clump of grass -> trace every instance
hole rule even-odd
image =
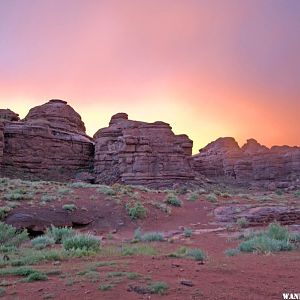
[[[206,255],[204,251],[200,249],[196,248],[192,249],[188,249],[185,256],[190,257],[197,261],[204,261],[206,259]]]
[[[228,256],[234,256],[240,253],[239,249],[227,249],[226,251],[225,249],[225,254]]]
[[[195,201],[199,199],[199,195],[201,195],[197,192],[199,191],[194,191],[190,193],[189,194],[187,198],[187,200],[194,202]]]
[[[90,234],[77,234],[75,235],[67,238],[63,240],[63,246],[65,250],[70,251],[80,249],[78,250],[94,251],[98,251],[100,247],[100,241],[97,237]]]
[[[12,209],[8,206],[3,206],[5,207],[0,207],[0,221],[4,220],[8,214],[11,210]]]
[[[76,233],[72,228],[64,227],[56,227],[52,225],[49,229],[48,227],[46,234],[51,238],[54,239],[55,243],[60,244],[58,243],[62,243],[65,238],[68,238],[75,235]]]
[[[148,242],[159,241],[163,241],[164,239],[163,234],[159,232],[147,232],[142,235],[142,241]]]
[[[175,251],[175,252],[170,254],[169,256],[174,257],[180,257],[191,258],[197,261],[204,261],[207,257],[206,253],[202,250],[198,248],[194,248],[192,249],[185,247],[180,247],[180,248]]]
[[[102,284],[99,286],[99,290],[103,291],[107,291],[112,289],[114,286],[113,284]]]
[[[248,220],[244,217],[240,218],[236,221],[236,222],[238,226],[238,227],[242,228],[246,228],[249,224]]]
[[[3,250],[6,248],[14,247],[18,247],[24,242],[28,240],[28,234],[26,230],[18,232],[13,226],[0,222],[0,240],[1,250]]]
[[[111,272],[107,273],[107,277],[109,278],[118,277],[127,277],[129,279],[133,280],[138,278],[142,276],[138,273],[134,272],[128,272],[114,271],[116,272]]]
[[[68,188],[62,188],[64,187],[60,188],[59,188],[57,192],[59,193],[57,194],[63,195],[67,195],[73,193],[73,191],[72,190]]]
[[[71,212],[76,210],[77,208],[75,204],[66,204],[62,206],[63,209],[67,211],[71,211]]]
[[[34,272],[28,275],[25,280],[26,282],[43,281],[47,280],[48,279],[47,275],[41,272],[37,271],[35,272]]]
[[[81,182],[74,182],[72,183],[71,184],[70,182],[69,187],[74,188],[89,188],[94,187],[94,185],[89,183]]]
[[[267,230],[255,233],[249,234],[251,235],[245,237],[245,241],[242,242],[238,247],[239,250],[243,252],[251,252],[266,253],[284,251],[289,251],[294,248],[291,242],[290,234],[288,230],[284,227],[277,223],[272,223],[268,226]]]
[[[146,255],[153,256],[157,254],[157,250],[149,245],[144,245],[132,246],[124,245],[121,249],[121,255],[124,256],[144,255]]]
[[[104,185],[99,185],[97,191],[102,194],[109,196],[114,196],[116,195],[116,191],[111,187]]]
[[[54,195],[44,195],[41,197],[41,201],[44,202],[50,202],[54,201],[58,199],[58,197]]]
[[[170,215],[172,211],[171,207],[169,207],[166,203],[156,202],[151,202],[151,204],[155,207],[159,209],[163,212],[169,215]]]
[[[160,281],[157,282],[149,283],[148,288],[150,292],[150,293],[155,294],[163,295],[167,294],[169,287],[167,284],[167,283]]]
[[[192,229],[188,228],[184,228],[184,233],[183,231],[184,237],[191,237],[193,233]]]
[[[175,194],[171,193],[169,193],[166,198],[165,201],[168,205],[171,205],[176,207],[180,207],[182,206],[182,202]]]
[[[4,199],[8,201],[16,201],[25,200],[29,200],[33,198],[33,193],[29,193],[27,190],[20,188],[18,188],[4,195]]]
[[[216,203],[218,200],[218,198],[215,193],[211,193],[207,195],[206,196],[206,200],[212,203]]]
[[[146,216],[147,210],[140,201],[136,201],[136,202],[127,203],[126,205],[126,209],[130,218],[133,220],[145,218]]]
[[[42,249],[48,247],[46,246],[53,245],[55,242],[56,241],[52,238],[46,235],[42,235],[42,236],[37,237],[31,240],[31,244],[32,244],[34,248],[38,249]]]
[[[141,241],[148,242],[159,241],[163,241],[164,239],[163,234],[159,232],[148,232],[142,233],[141,229],[139,228],[134,231],[134,237],[133,241]]]

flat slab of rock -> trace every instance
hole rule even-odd
[[[248,221],[250,225],[259,225],[265,223],[269,223],[273,221],[277,221],[283,224],[300,224],[300,209],[292,206],[275,205],[265,206],[243,205],[232,205],[228,206],[223,206],[217,207],[214,211],[215,218],[219,222],[231,223],[235,222],[239,219],[244,218]]]

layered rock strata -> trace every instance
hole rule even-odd
[[[142,184],[147,185],[149,184],[165,186],[177,182],[191,180],[194,176],[191,166],[192,142],[186,135],[174,135],[169,124],[162,122],[149,123],[129,120],[127,114],[123,113],[118,113],[112,117],[108,127],[101,129],[94,135],[95,143],[95,158],[94,167],[97,182],[111,184],[109,183],[120,182],[128,184]]]
[[[240,148],[236,141],[232,137],[220,138],[201,149],[199,154],[193,156],[195,172],[210,177],[223,177],[232,179],[238,182],[257,181],[276,181],[286,182],[300,183],[300,147],[279,146],[275,146],[270,149],[261,145],[255,139],[249,139],[245,145]]]
[[[43,105],[32,108],[24,120],[20,121],[13,119],[6,118],[4,124],[3,173],[8,176],[17,176],[23,178],[54,179],[54,180],[74,177],[77,172],[91,170],[93,165],[94,146],[92,140],[85,133],[85,128],[80,116],[75,110],[64,101],[54,99]]]

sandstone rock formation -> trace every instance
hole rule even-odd
[[[249,139],[245,145],[240,148],[237,143],[233,138],[225,137],[227,138],[221,138],[211,143],[204,148],[200,150],[200,153],[194,156],[194,169],[196,173],[203,174],[209,177],[223,177],[228,179],[232,179],[238,182],[245,182],[254,181],[259,182],[278,181],[279,186],[283,182],[289,182],[298,185],[300,184],[300,147],[276,146],[270,149],[261,145],[254,139]]]
[[[10,119],[6,116],[4,124],[3,173],[8,176],[16,176],[24,178],[55,179],[73,178],[78,171],[87,171],[92,169],[94,150],[93,140],[85,134],[85,128],[80,116],[65,101],[59,100],[50,100],[48,103],[31,109],[28,115],[21,121],[15,120],[14,117]]]
[[[129,120],[127,114],[123,113],[118,113],[112,117],[108,127],[101,129],[94,135],[95,143],[95,159],[94,166],[97,182],[106,183],[122,182],[128,184],[140,184],[162,186],[173,184],[175,182],[190,180],[194,178],[193,172],[190,164],[192,149],[192,141],[185,135],[174,135],[169,124],[162,122],[149,123]]]
[[[8,121],[18,121],[20,120],[19,115],[15,113],[9,109],[0,109],[0,120],[5,121],[5,120]]]

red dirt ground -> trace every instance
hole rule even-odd
[[[206,299],[227,300],[242,299],[251,300],[282,299],[282,292],[299,293],[300,289],[299,273],[300,267],[300,254],[299,250],[266,255],[252,254],[240,254],[230,258],[223,253],[226,249],[236,247],[238,241],[230,239],[223,234],[228,231],[224,230],[195,234],[190,238],[185,238],[181,235],[175,235],[172,242],[164,242],[150,243],[156,248],[161,250],[161,254],[156,256],[104,257],[103,256],[71,259],[55,265],[51,262],[32,267],[47,271],[59,270],[65,277],[57,275],[49,275],[49,281],[26,283],[19,283],[5,287],[6,293],[3,299],[19,300],[52,299],[85,299],[172,299]],[[99,196],[97,200],[89,200],[90,196],[95,192],[91,189],[76,189],[75,194],[79,198],[73,201],[77,207],[84,207],[87,215],[100,213],[102,217],[80,230],[92,230],[95,234],[104,235],[117,228],[112,240],[104,239],[103,245],[115,244],[120,245],[124,241],[132,238],[134,229],[140,226],[145,231],[160,231],[172,233],[181,230],[182,226],[200,230],[217,228],[221,226],[215,223],[213,212],[214,204],[209,203],[202,198],[194,202],[185,200],[182,208],[173,208],[170,216],[151,206],[148,202],[162,200],[166,196],[162,193],[141,193],[141,198],[148,208],[148,214],[146,219],[134,223],[127,217],[125,207],[114,202],[106,196]],[[208,254],[208,258],[203,265],[192,259],[172,258],[167,255],[182,246],[202,249]],[[129,286],[145,287],[149,281],[149,275],[152,281],[165,281],[169,287],[168,294],[163,296],[151,294],[142,295],[129,290]],[[105,291],[98,290],[100,285],[113,282],[107,278],[107,273],[113,271],[139,272],[143,277],[132,280],[126,278],[116,284],[111,290]],[[100,278],[94,282],[75,274],[88,265],[100,261],[115,261],[117,265],[97,267]],[[49,207],[42,206],[36,201],[30,206],[24,202],[17,210],[22,211],[26,210],[34,211],[39,215],[46,214]],[[51,204],[51,209],[60,210],[63,203],[70,203],[70,196],[65,196],[61,202]],[[180,280],[188,280],[192,282],[192,287],[181,285]],[[67,285],[68,278],[73,278],[76,282]],[[224,199],[216,205],[227,203],[229,199]],[[239,202],[254,203],[250,199]],[[7,277],[5,280],[12,281],[16,279]],[[116,226],[122,221],[122,226]]]

